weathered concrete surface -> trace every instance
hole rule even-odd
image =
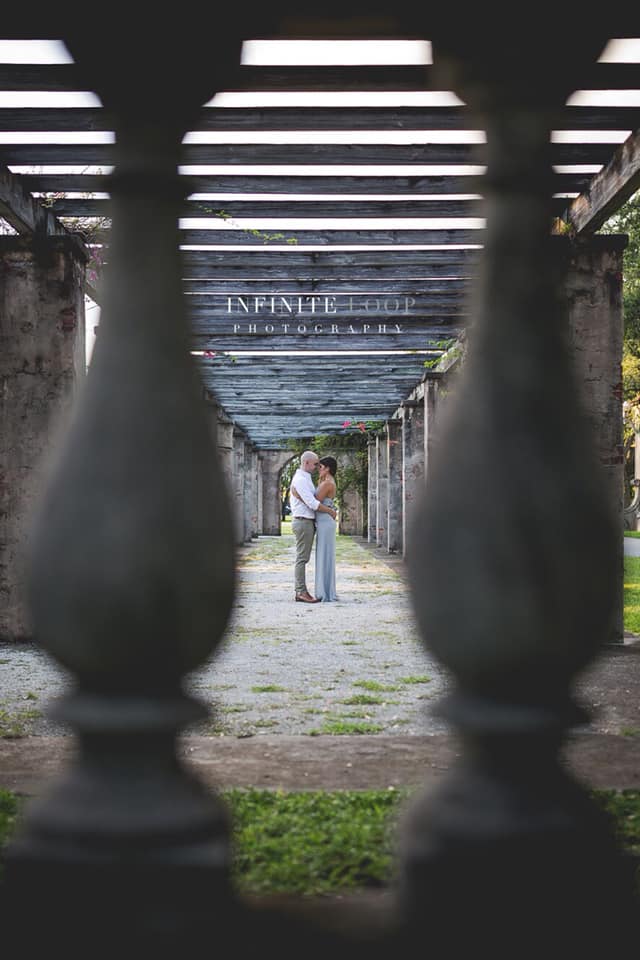
[[[78,243],[69,237],[28,238],[4,235],[0,240],[0,639],[13,641],[28,638],[31,632],[25,601],[26,559],[34,510],[38,499],[47,457],[70,409],[78,386],[85,378],[84,256]]]

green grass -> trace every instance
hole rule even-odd
[[[395,685],[383,684],[377,681],[362,680],[364,681],[355,681],[354,686],[362,688],[372,692],[397,692],[399,688]]]
[[[231,789],[221,793],[231,815],[232,829],[232,878],[237,891],[253,895],[294,894],[313,896],[387,887],[393,882],[399,822],[405,804],[411,797],[410,789],[390,790],[285,792],[251,789]],[[591,792],[591,797],[610,816],[613,831],[622,849],[640,854],[640,790],[600,790]],[[0,849],[12,835],[19,815],[22,797],[0,789]]]
[[[640,531],[633,531],[625,530],[624,532],[624,536],[626,537],[635,538],[640,538]]]
[[[634,633],[640,633],[640,557],[634,557],[624,556],[624,629]]]
[[[28,735],[31,731],[33,725],[33,721],[42,715],[40,710],[33,708],[26,708],[13,712],[0,707],[0,738],[9,739],[17,739]],[[27,699],[34,699],[31,695]]]
[[[339,720],[328,720],[323,724],[322,728],[309,731],[309,736],[332,735],[352,735],[375,734],[382,731],[385,727],[369,722],[354,722]]]

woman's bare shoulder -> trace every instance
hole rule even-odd
[[[320,501],[326,497],[332,498],[335,494],[336,486],[334,482],[326,478],[325,480],[321,481],[316,489],[316,496]]]

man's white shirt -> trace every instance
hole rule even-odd
[[[290,492],[290,504],[292,517],[315,519],[315,513],[320,503],[315,496],[315,489],[311,474],[299,467],[295,473],[291,485],[297,490],[300,500]]]

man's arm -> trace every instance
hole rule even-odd
[[[316,512],[321,505],[314,494],[314,490],[313,483],[309,474],[302,470],[295,478],[295,488],[292,484],[292,491],[296,497],[304,502],[309,509]]]
[[[292,483],[291,490],[293,495],[304,502],[309,508],[315,512],[320,512],[329,513],[334,520],[338,514],[334,509],[323,504],[315,497],[314,492],[313,483],[310,476],[307,472],[304,476],[300,476],[296,478],[296,487]]]

